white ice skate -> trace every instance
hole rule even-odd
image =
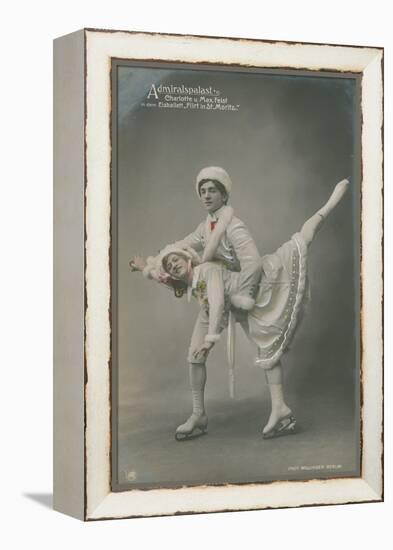
[[[178,441],[195,438],[207,433],[208,416],[205,414],[200,415],[193,413],[184,424],[181,425],[176,429],[175,438]]]

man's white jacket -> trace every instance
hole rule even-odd
[[[213,261],[222,261],[229,270],[240,272],[239,293],[231,297],[232,304],[237,308],[248,310],[252,308],[255,302],[254,298],[261,275],[262,265],[261,258],[255,243],[245,224],[238,218],[234,216],[234,211],[232,207],[224,205],[218,210],[211,214],[209,213],[205,221],[201,222],[195,230],[183,239],[176,242],[172,245],[179,248],[189,247],[202,254],[202,262]]]

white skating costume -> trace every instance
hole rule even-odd
[[[274,366],[288,347],[300,319],[304,305],[308,297],[307,268],[307,247],[301,235],[297,233],[274,253],[262,257],[263,271],[254,307],[250,312],[236,311],[231,304],[231,297],[238,292],[240,274],[231,272],[215,262],[208,262],[195,267],[192,285],[192,292],[201,305],[199,320],[193,334],[190,350],[190,359],[194,350],[200,347],[202,338],[207,342],[216,342],[220,337],[222,330],[228,326],[228,319],[231,311],[244,330],[251,341],[256,344],[258,352],[256,362],[259,366],[268,369]]]
[[[234,216],[233,207],[223,205],[220,209],[211,214],[198,226],[196,230],[183,239],[169,246],[180,248],[191,248],[200,254],[202,262],[213,261],[221,262],[229,271],[239,272],[237,292],[231,295],[232,304],[237,308],[248,310],[253,306],[255,295],[261,272],[261,258],[255,243],[246,226],[240,219]]]
[[[252,308],[255,302],[255,295],[261,272],[261,258],[253,239],[244,223],[234,215],[233,207],[223,205],[212,213],[208,214],[206,220],[200,223],[197,229],[183,239],[164,248],[157,257],[148,257],[146,267],[143,272],[146,277],[159,280],[159,260],[165,250],[172,247],[182,249],[192,249],[201,255],[201,263],[211,261],[221,261],[229,271],[240,272],[238,288],[236,293],[231,296],[232,303],[237,308],[248,310]],[[227,172],[221,167],[210,166],[202,169],[196,177],[196,191],[199,198],[202,183],[208,181],[220,183],[229,197],[232,187],[232,182]]]

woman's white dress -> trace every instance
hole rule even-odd
[[[234,310],[229,298],[238,291],[239,273],[230,272],[217,262],[204,263],[195,268],[191,291],[198,299],[201,306],[208,312],[209,322],[208,341],[216,341],[222,330],[228,326],[229,315],[234,315],[235,319],[240,322],[250,340],[256,344],[258,351],[256,363],[267,370],[276,364],[290,344],[303,313],[304,306],[309,297],[307,274],[307,247],[300,233],[296,233],[274,253],[263,256],[262,260],[263,270],[254,308],[247,313]]]

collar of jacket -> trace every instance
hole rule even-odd
[[[212,222],[217,222],[224,213],[227,208],[232,208],[225,205],[224,205],[215,211],[211,213],[208,213],[208,220]]]
[[[207,218],[207,235],[209,235],[202,257],[202,262],[205,262],[213,260],[215,254],[218,246],[226,230],[234,215],[234,211],[232,207],[225,205],[218,209],[214,214],[218,220],[214,230],[211,233],[210,227],[210,223],[214,218],[209,214]]]

